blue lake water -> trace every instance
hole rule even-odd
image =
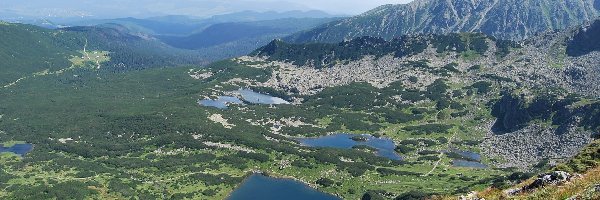
[[[455,150],[452,152],[456,153],[469,160],[477,161],[480,162],[481,160],[481,156],[480,154],[468,151]]]
[[[245,101],[254,104],[265,104],[269,105],[282,104],[290,104],[289,102],[277,97],[270,96],[265,94],[261,94],[248,89],[241,89],[233,92],[236,96],[238,95]],[[232,96],[219,96],[216,100],[208,99],[202,100],[198,100],[198,104],[204,106],[217,108],[222,109],[227,109],[229,105],[234,104],[243,104],[244,102],[237,97]]]
[[[2,145],[0,145],[0,153],[7,152],[11,152],[16,154],[20,156],[24,156],[33,149],[33,145],[31,144],[17,144],[11,147],[5,147]]]
[[[260,174],[254,174],[247,178],[241,186],[232,192],[227,199],[230,200],[309,200],[339,200],[341,199],[330,194],[324,193],[314,189],[303,183],[290,179],[284,179],[268,177]]]
[[[269,105],[278,104],[290,104],[289,102],[284,100],[280,98],[267,95],[258,93],[248,89],[241,89],[235,92],[239,93],[244,100],[251,103],[256,104],[265,104]]]
[[[243,103],[239,98],[230,96],[219,96],[218,99],[214,100],[199,100],[198,103],[203,106],[219,108],[220,109],[227,109],[229,104],[243,104]]]
[[[476,168],[481,169],[488,168],[488,166],[484,164],[481,163],[481,158],[482,158],[480,154],[474,152],[458,150],[452,150],[453,153],[456,153],[463,157],[463,159],[456,159],[452,161],[452,165],[456,167]]]
[[[401,156],[397,154],[394,150],[396,146],[392,140],[384,138],[377,138],[370,135],[362,135],[367,141],[356,141],[351,138],[355,136],[361,136],[354,134],[336,134],[334,135],[324,136],[316,138],[301,138],[297,140],[303,145],[311,147],[327,147],[349,149],[356,146],[360,145],[364,145],[375,148],[378,150],[376,154],[379,156],[388,158],[392,160],[402,160]]]

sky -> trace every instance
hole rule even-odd
[[[312,9],[321,10],[331,13],[336,14],[349,14],[354,15],[362,13],[381,5],[388,4],[401,4],[409,2],[413,0],[288,0],[296,3],[302,4]]]
[[[398,4],[410,2],[412,0],[0,0],[0,17],[3,15],[17,15],[35,17],[79,17],[84,16],[101,18],[122,17],[145,17],[167,15],[186,15],[202,17],[248,10],[259,11],[278,11],[301,10],[321,10],[333,14],[355,15],[367,11],[380,5],[389,4]]]

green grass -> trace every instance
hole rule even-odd
[[[488,199],[557,199],[555,200],[571,198],[574,197],[578,199],[596,199],[600,198],[598,193],[593,191],[595,187],[600,183],[600,157],[598,156],[600,147],[599,141],[594,141],[575,157],[566,163],[559,165],[551,170],[561,170],[573,173],[577,173],[581,174],[580,178],[576,178],[571,180],[566,183],[558,185],[552,185],[526,192],[513,196],[508,196],[502,191],[498,189],[490,188],[480,191],[477,197]],[[532,183],[534,181],[535,177],[514,185],[513,188],[520,188]],[[447,197],[447,199],[453,198],[455,197]]]
[[[0,76],[0,86],[6,85],[20,78],[30,76],[34,73],[48,69],[50,71],[57,71],[61,69],[69,67],[67,58],[77,54],[75,50],[78,36],[68,33],[48,30],[30,25],[15,25],[11,26],[0,26],[0,33],[3,37],[0,41],[0,63],[3,67],[3,72]],[[61,38],[72,38],[74,42],[59,44],[55,41]]]
[[[14,159],[18,157],[17,155],[11,152],[3,152],[1,153],[0,154],[0,160],[4,161],[7,160]]]
[[[95,51],[87,52],[79,51],[79,53],[83,56],[74,56],[68,60],[73,64],[74,67],[84,67],[89,66],[93,68],[96,68],[103,63],[110,61],[109,52],[107,51]]]
[[[473,61],[481,57],[481,55],[477,52],[473,50],[469,50],[460,54],[461,58],[465,60],[466,61]]]
[[[9,148],[15,145],[20,144],[26,144],[26,142],[24,141],[8,141],[3,143],[2,143],[4,147]]]
[[[304,103],[299,105],[239,105],[223,110],[198,106],[196,101],[207,96],[223,95],[240,87],[225,83],[235,77],[257,82],[265,81],[272,76],[271,68],[262,69],[249,67],[232,61],[222,61],[204,68],[190,70],[214,73],[209,79],[197,80],[189,76],[190,67],[159,68],[115,73],[93,69],[94,63],[112,61],[107,52],[92,51],[90,57],[73,57],[62,69],[72,65],[85,67],[74,67],[51,75],[52,70],[41,69],[31,72],[37,74],[10,88],[0,88],[0,112],[11,118],[0,118],[0,129],[7,133],[0,135],[0,141],[23,141],[37,145],[36,149],[22,159],[3,158],[6,173],[11,176],[8,190],[0,193],[0,197],[10,198],[29,191],[43,191],[42,187],[31,189],[31,185],[77,182],[86,184],[96,192],[91,198],[102,199],[121,198],[133,195],[147,199],[179,197],[183,195],[195,199],[222,199],[241,183],[242,178],[252,171],[260,170],[278,177],[293,177],[326,192],[337,194],[346,199],[358,199],[368,190],[384,190],[396,196],[414,190],[448,195],[469,190],[485,188],[493,178],[510,173],[499,169],[471,169],[450,166],[452,159],[443,154],[439,155],[440,165],[432,171],[435,161],[419,160],[418,151],[448,151],[449,144],[436,141],[450,140],[451,147],[480,153],[479,145],[452,142],[483,140],[487,131],[479,129],[482,124],[493,120],[488,103],[492,99],[497,99],[501,90],[497,84],[488,85],[485,93],[448,98],[447,93],[457,90],[466,95],[471,83],[436,83],[440,86],[413,93],[424,96],[425,101],[401,104],[391,97],[407,93],[400,84],[391,89],[379,89],[363,83],[330,88],[316,96],[302,96]],[[420,141],[417,145],[409,144],[417,150],[403,155],[405,163],[394,162],[379,158],[367,151],[302,147],[292,139],[272,133],[268,121],[291,118],[318,126],[296,127],[282,130],[281,134],[299,136],[315,136],[342,132],[381,135],[400,143],[404,141]],[[248,148],[268,159],[264,161],[256,161],[233,150],[206,146],[207,141],[224,143]],[[229,130],[207,118],[214,114],[221,114],[236,126]],[[401,172],[425,174],[431,171],[430,176],[404,175],[383,175],[376,171],[379,167]],[[315,186],[316,181],[324,177],[339,183],[329,187]],[[298,165],[279,169],[281,160],[300,161]],[[476,51],[466,51],[464,58],[476,59]],[[437,106],[443,99],[452,99],[448,106]],[[60,143],[60,138],[74,138],[73,142]],[[449,114],[466,111],[466,115],[454,117]],[[410,118],[413,112],[421,112],[419,118]],[[449,106],[458,102],[464,106]],[[420,143],[436,142],[429,146]],[[215,179],[224,173],[229,176]],[[366,170],[363,174],[355,171]],[[375,94],[378,101],[373,100]]]
[[[567,53],[566,51],[567,47],[565,46],[559,45],[555,45],[553,46],[552,57],[548,58],[550,61],[550,66],[554,68],[561,69],[564,67],[565,60],[567,57]]]
[[[429,113],[423,120],[400,124],[387,124],[370,118],[374,113],[367,111],[352,111],[342,108],[332,108],[314,107],[310,105],[280,106],[274,109],[267,106],[248,106],[244,109],[218,110],[196,106],[196,100],[213,91],[225,92],[214,86],[233,77],[226,73],[264,74],[263,69],[244,69],[221,66],[213,70],[226,70],[225,73],[207,80],[195,80],[188,75],[189,68],[184,67],[147,70],[117,74],[99,74],[90,69],[76,69],[54,76],[39,76],[25,81],[12,89],[23,90],[27,88],[34,88],[32,92],[12,93],[8,89],[0,90],[5,98],[0,99],[3,111],[7,116],[14,116],[19,120],[0,119],[0,126],[15,139],[35,144],[37,148],[22,161],[16,161],[11,163],[26,162],[31,166],[28,170],[12,169],[8,172],[18,177],[12,180],[13,188],[18,189],[41,179],[46,182],[71,180],[76,181],[88,180],[77,178],[77,173],[90,171],[99,176],[93,179],[100,183],[96,188],[98,195],[126,196],[112,193],[101,192],[115,190],[107,186],[109,182],[119,179],[118,173],[126,173],[138,179],[162,181],[170,194],[186,193],[202,199],[200,192],[210,189],[217,189],[217,194],[211,198],[225,197],[236,185],[207,185],[202,182],[187,182],[184,175],[190,173],[188,164],[175,166],[175,171],[150,167],[139,167],[115,166],[106,163],[109,158],[120,159],[119,163],[138,162],[148,164],[165,159],[170,159],[174,156],[158,156],[153,152],[162,145],[154,144],[164,139],[168,141],[163,148],[165,152],[182,148],[174,139],[196,134],[204,135],[202,140],[219,141],[256,149],[272,158],[267,162],[244,161],[247,167],[240,169],[220,162],[218,158],[236,153],[225,149],[214,149],[204,150],[187,147],[185,154],[208,153],[218,156],[217,160],[193,165],[201,172],[212,174],[226,173],[240,178],[253,169],[257,169],[285,177],[294,177],[310,184],[325,176],[343,185],[318,189],[328,192],[341,194],[344,198],[358,198],[367,190],[383,189],[398,194],[420,188],[431,192],[450,193],[464,186],[464,181],[437,177],[437,174],[446,174],[450,177],[459,173],[480,179],[504,172],[493,170],[474,170],[450,167],[450,160],[443,157],[442,166],[436,169],[433,177],[389,176],[383,177],[371,169],[361,176],[354,177],[336,165],[308,159],[315,169],[295,167],[279,170],[278,165],[281,159],[306,159],[302,154],[283,152],[280,148],[289,144],[279,144],[265,140],[263,135],[268,132],[268,128],[252,126],[243,119],[263,120],[268,118],[277,119],[285,117],[301,117],[303,122],[313,122],[331,132],[380,133],[361,130],[346,130],[344,122],[338,119],[342,113],[365,117],[362,121],[368,124],[380,124],[390,129],[422,124],[437,117]],[[432,169],[433,162],[420,163],[391,166],[392,169],[411,172],[426,173]],[[210,122],[206,117],[216,113],[222,114],[237,126],[231,130],[225,130],[219,125]],[[136,183],[133,191],[155,195],[161,194],[163,190],[150,183]],[[399,141],[416,136],[406,132],[386,132],[385,136]],[[419,136],[415,138],[433,139],[440,137],[450,137],[450,132]],[[117,155],[104,158],[93,153],[107,148]],[[93,152],[75,150],[81,147],[81,142],[94,143],[100,148],[83,147]],[[133,152],[121,154],[117,150],[123,145],[131,146],[123,150],[142,148]],[[77,142],[59,143],[57,138],[74,138]],[[36,160],[39,155],[52,157],[54,161]],[[53,170],[30,177],[26,175],[41,172],[45,167]],[[365,180],[381,183],[367,186],[363,184]],[[414,107],[429,107],[433,109],[434,104],[421,104]],[[415,162],[418,156],[407,156],[407,161]],[[427,148],[433,150],[443,150],[442,146],[438,145]],[[449,119],[440,123],[459,123],[455,120]],[[403,185],[382,183],[393,180]],[[99,135],[113,135],[108,138],[96,137]],[[88,163],[94,163],[94,168],[89,168]],[[407,113],[413,107],[404,108]],[[210,165],[219,165],[214,170]],[[258,78],[253,74],[247,78]],[[302,148],[293,144],[292,148]],[[336,173],[322,174],[329,171]],[[106,172],[98,171],[105,168]],[[26,134],[11,134],[17,132]]]

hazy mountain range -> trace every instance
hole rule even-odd
[[[154,35],[174,35],[185,36],[199,32],[212,25],[224,23],[252,22],[285,19],[297,19],[308,18],[312,19],[325,18],[344,17],[341,15],[333,15],[317,10],[304,11],[295,10],[291,11],[279,12],[271,11],[265,12],[249,11],[245,11],[219,15],[215,15],[208,18],[201,18],[192,16],[176,15],[161,16],[146,18],[135,18],[131,17],[125,18],[87,20],[72,22],[64,24],[70,26],[92,26],[101,24],[112,23],[120,24],[128,27],[133,31],[138,31]],[[297,30],[302,30],[300,26]]]
[[[29,0],[25,1],[17,0],[4,0],[0,2],[0,16],[9,16],[15,18],[27,19],[36,18],[48,18],[54,21],[67,21],[86,19],[101,19],[131,17],[142,18],[170,15],[184,15],[207,18],[211,16],[244,11],[249,10],[261,12],[272,11],[284,12],[294,10],[323,10],[329,13],[342,14],[357,14],[376,7],[376,6],[388,3],[405,3],[409,0],[372,0],[368,1],[356,0],[329,0],[325,1],[317,0],[238,0],[232,1],[210,0],[173,0],[169,1],[155,0],[88,0],[84,1],[72,0]]]
[[[26,1],[12,0],[0,1],[1,13],[10,13],[24,17],[35,17],[62,18],[66,19],[71,18],[83,18],[94,19],[128,17],[144,18],[148,17],[170,15],[187,15],[201,17],[209,17],[213,15],[231,13],[246,10],[264,11],[277,10],[287,11],[292,10],[303,10],[308,9],[303,5],[277,1],[265,1],[255,0],[233,1],[198,0],[194,1],[186,0],[176,0],[167,2],[163,1],[149,0],[128,1],[114,0],[107,0],[103,1],[95,0],[84,1],[70,0],[53,1],[39,0],[30,0]]]

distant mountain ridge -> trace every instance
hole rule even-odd
[[[455,32],[481,32],[502,39],[520,40],[531,37],[537,33],[552,30],[557,30],[580,24],[593,19],[600,15],[600,0],[566,0],[562,1],[546,0],[416,0],[408,4],[390,5],[384,5],[357,16],[330,23],[290,36],[285,40],[298,43],[309,42],[337,42],[363,36],[372,36],[384,38],[388,40],[402,35],[424,33],[445,34]]]
[[[306,30],[333,21],[341,19],[335,15],[331,15],[322,11],[312,10],[310,11],[261,12],[253,11],[245,11],[213,16],[208,18],[200,18],[191,16],[177,15],[164,16],[141,19],[131,17],[114,19],[80,21],[69,24],[71,26],[83,26],[116,28],[127,33],[157,42],[162,42],[176,48],[187,50],[195,50],[195,54],[199,55],[204,61],[212,61],[244,55],[250,52],[276,38],[283,38],[299,31]]]
[[[296,10],[292,11],[279,12],[271,11],[265,12],[249,11],[245,11],[213,16],[207,19],[217,22],[239,22],[260,21],[281,19],[290,18],[321,18],[342,17],[339,15],[335,15],[329,14],[325,12],[317,10],[313,10],[305,11]]]
[[[275,38],[285,37],[299,31],[309,29],[338,19],[340,18],[285,18],[285,19],[245,22],[233,22],[216,24],[208,27],[200,32],[192,34],[188,36],[156,36],[162,41],[174,47],[186,49],[198,49],[216,46],[228,43],[254,43],[254,45],[242,45],[238,47],[246,53],[247,53],[267,43]]]
[[[173,48],[154,39],[130,34],[127,28],[116,24],[91,27],[72,27],[55,30],[24,24],[15,24],[0,22],[0,67],[3,71],[0,75],[0,88],[24,77],[38,76],[52,74],[60,74],[67,70],[73,70],[77,68],[83,68],[92,66],[109,71],[121,71],[136,70],[159,67],[207,63],[207,58],[212,56],[205,56],[201,53]],[[97,54],[93,52],[106,52],[107,59],[94,63],[96,58],[100,58],[102,54]]]
[[[337,15],[331,15],[322,11],[314,10],[309,11],[297,11],[275,12],[274,11],[266,12],[246,11],[217,15],[207,18],[202,18],[190,16],[173,15],[147,18],[142,19],[133,17],[112,19],[102,19],[88,20],[68,23],[65,25],[74,26],[92,26],[109,23],[121,24],[135,31],[144,32],[153,35],[170,35],[185,36],[200,32],[213,25],[225,23],[252,22],[259,21],[276,20],[294,18],[294,19],[311,18],[324,18],[341,17]]]

